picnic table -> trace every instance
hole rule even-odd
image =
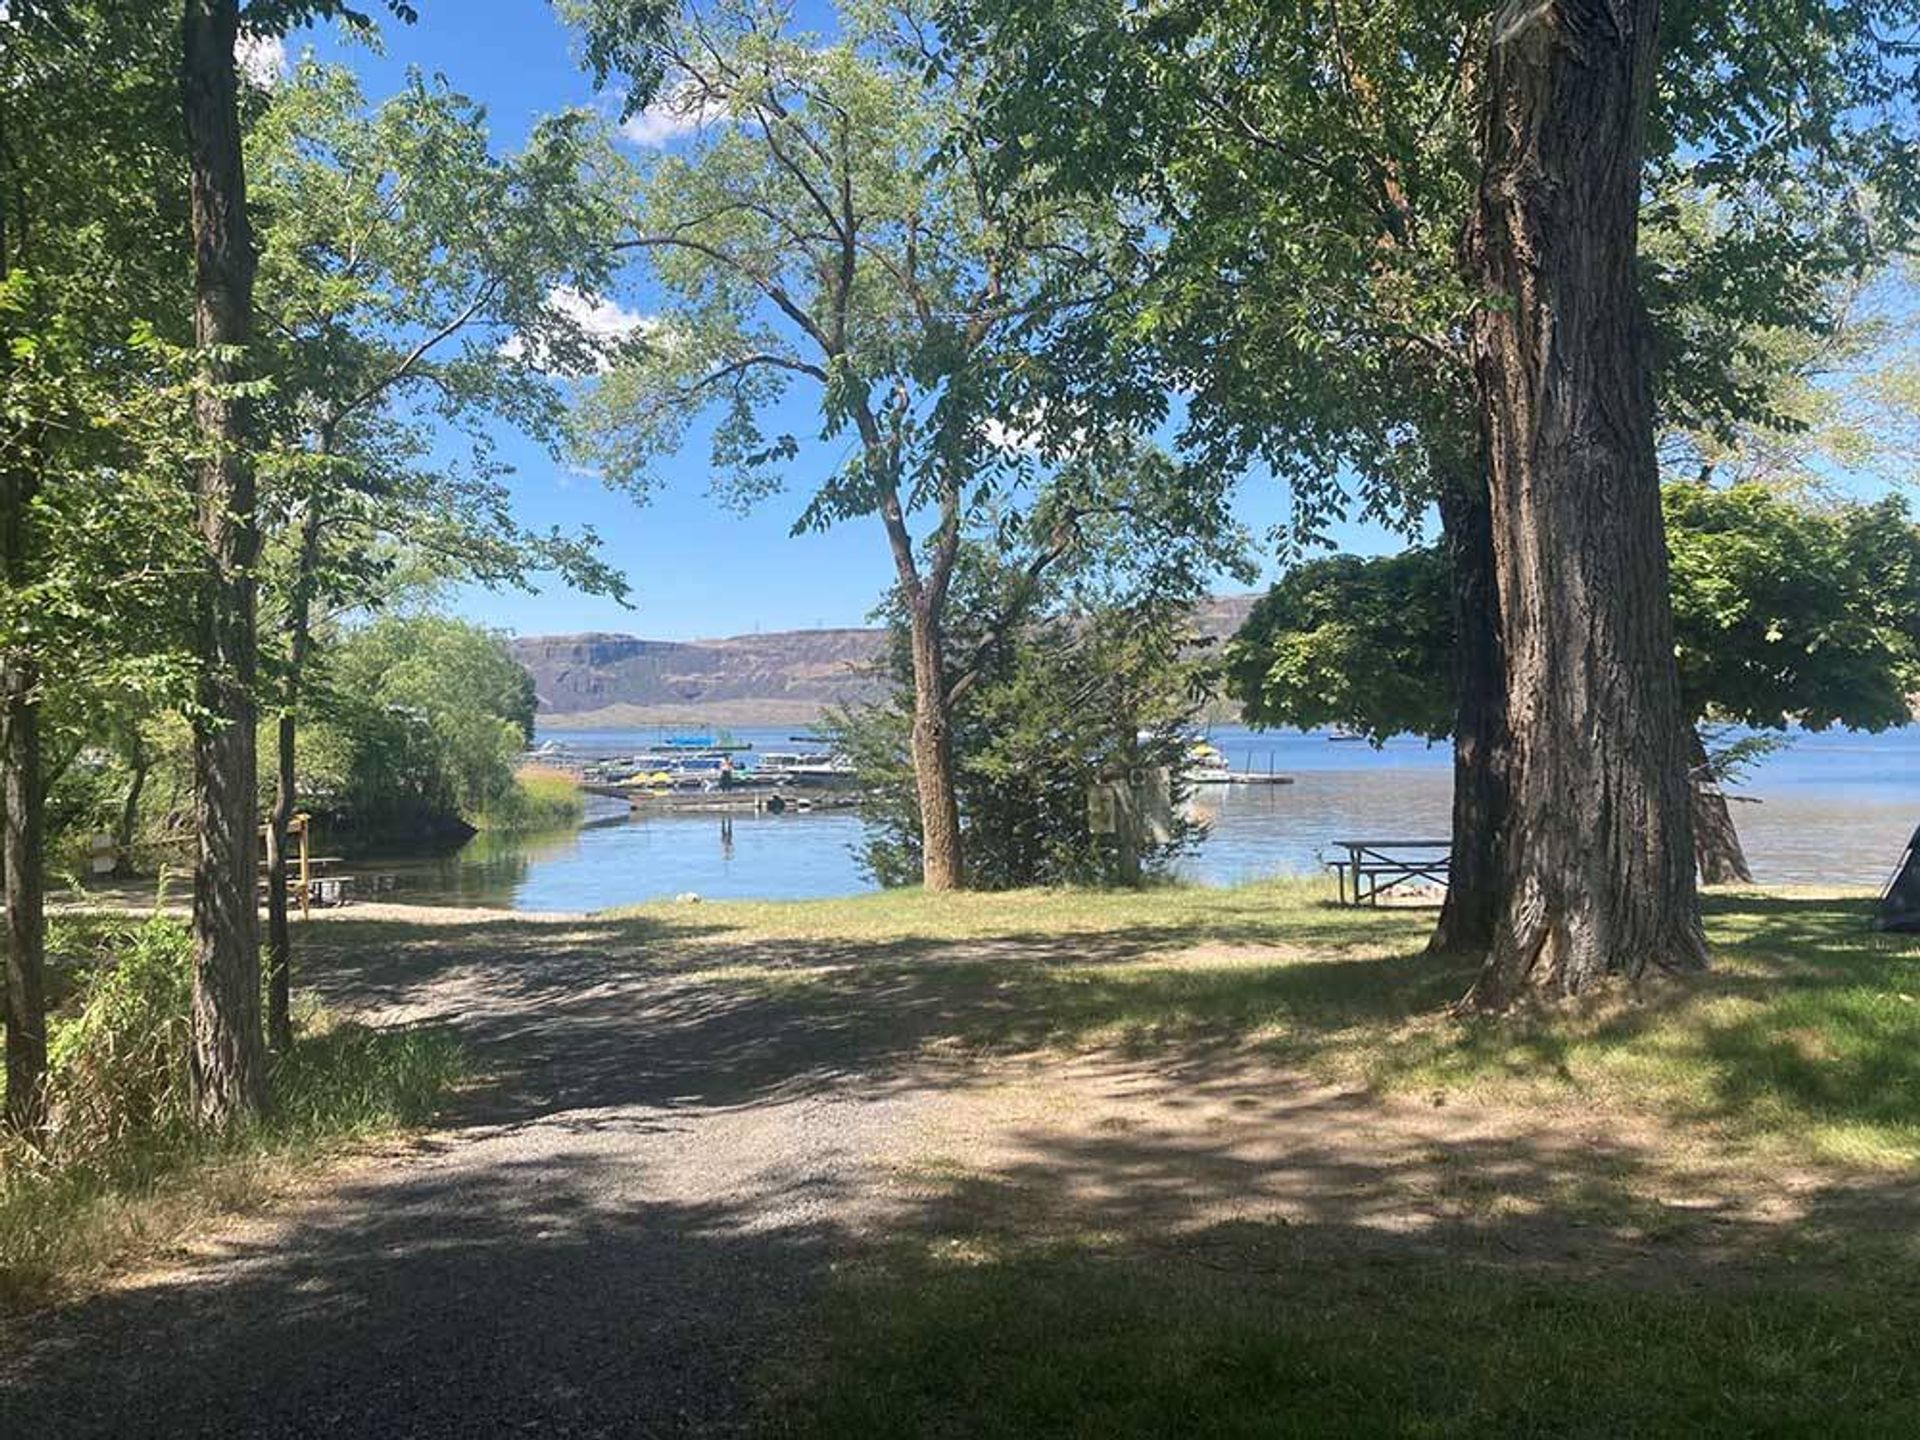
[[[1403,885],[1423,880],[1446,886],[1449,877],[1451,841],[1443,839],[1357,839],[1333,841],[1332,846],[1347,853],[1326,863],[1335,871],[1340,888],[1339,903],[1343,905],[1377,904],[1379,897]],[[1348,894],[1351,879],[1351,900]]]
[[[319,872],[335,870],[346,862],[343,857],[321,856],[305,856],[299,861],[287,878],[287,894],[300,905],[303,913],[315,906],[325,908],[345,905],[352,884],[351,877],[336,873],[328,874]],[[260,864],[262,899],[265,893],[267,865],[263,860]]]

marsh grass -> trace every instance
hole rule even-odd
[[[515,834],[525,834],[570,828],[580,823],[585,811],[584,791],[578,778],[569,773],[549,766],[524,765],[515,772],[511,788],[475,820],[481,831]]]

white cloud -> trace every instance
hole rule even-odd
[[[612,299],[588,296],[573,288],[562,286],[553,288],[548,297],[550,306],[573,319],[587,333],[597,339],[617,339],[653,328],[657,321],[652,317],[627,309]]]
[[[284,41],[278,36],[253,34],[243,31],[236,41],[235,59],[242,75],[259,89],[273,89],[287,72],[288,62]]]
[[[1047,458],[1056,462],[1082,452],[1086,446],[1087,430],[1077,426],[1063,438],[1050,439],[1043,432],[1044,415],[1037,409],[1008,421],[989,416],[980,426],[980,438],[990,448],[1010,457],[1017,456]],[[1050,442],[1060,447],[1060,452],[1048,457],[1045,453]]]
[[[609,349],[617,342],[633,335],[647,333],[657,329],[660,323],[657,318],[628,309],[612,299],[587,295],[572,287],[558,286],[549,291],[547,302],[550,308],[575,326],[591,342]],[[539,339],[514,334],[501,345],[501,353],[513,359],[526,358],[542,369],[556,369],[542,353],[543,347]],[[605,369],[604,359],[595,369]]]
[[[1033,429],[1016,425],[1012,427],[995,417],[990,417],[981,426],[981,437],[989,447],[1007,454],[1036,454],[1039,449],[1039,436]]]
[[[687,136],[707,125],[724,119],[728,113],[725,102],[698,85],[687,83],[661,96],[622,124],[619,131],[623,138],[638,147],[658,149]]]

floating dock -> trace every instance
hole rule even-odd
[[[589,783],[583,786],[586,793],[626,800],[633,811],[651,813],[739,813],[802,814],[854,808],[859,802],[859,794],[843,790],[798,790],[740,784],[726,789],[656,789]]]

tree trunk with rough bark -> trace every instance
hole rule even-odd
[[[1446,898],[1428,948],[1431,953],[1484,953],[1492,943],[1501,900],[1501,868],[1498,847],[1507,805],[1509,739],[1506,718],[1506,680],[1501,643],[1490,503],[1482,477],[1462,475],[1445,487],[1438,504],[1451,570],[1456,628],[1456,704],[1450,866]]]
[[[1685,745],[1654,450],[1648,332],[1634,277],[1642,145],[1655,58],[1656,0],[1510,0],[1494,18],[1483,109],[1482,180],[1468,254],[1488,301],[1474,319],[1475,384],[1491,491],[1512,739],[1511,805],[1502,845],[1504,891],[1493,944],[1469,1003],[1499,1009],[1526,995],[1575,995],[1608,976],[1701,968],[1706,958],[1695,884]]]
[[[40,1136],[47,1122],[46,1093],[47,1036],[44,979],[45,941],[44,894],[44,779],[41,766],[35,667],[30,657],[14,653],[0,660],[0,777],[0,867],[3,871],[6,906],[6,1121],[11,1129],[28,1136]]]
[[[911,744],[922,829],[923,886],[931,892],[963,889],[965,880],[949,707],[946,689],[944,642],[941,619],[923,593],[911,599],[911,645],[914,681],[914,709]]]
[[[1729,802],[1712,769],[1711,761],[1697,726],[1690,726],[1688,735],[1691,749],[1690,792],[1698,880],[1705,885],[1744,884],[1753,882],[1753,875],[1732,816]]]
[[[33,654],[24,647],[0,656],[0,883],[6,908],[4,988],[0,988],[0,1023],[5,1026],[6,1123],[17,1132],[37,1139],[47,1123],[44,878],[44,810],[47,782],[41,761],[36,688],[39,679]],[[31,579],[29,534],[33,502],[40,488],[39,445],[30,434],[17,429],[0,437],[11,463],[0,474],[0,583],[13,590]],[[0,284],[10,279],[26,244],[26,217],[10,190],[0,202]],[[0,367],[9,367],[13,355],[9,336],[0,333]],[[0,368],[0,386],[9,379]]]
[[[195,815],[198,849],[194,891],[190,1073],[196,1109],[203,1123],[222,1128],[265,1110],[269,1089],[261,1022],[257,875],[256,638],[254,565],[258,549],[254,478],[246,450],[247,403],[230,388],[245,375],[238,353],[249,343],[255,258],[247,216],[235,69],[238,20],[236,0],[187,0],[182,27],[182,93],[189,156],[195,269],[195,339],[202,355],[194,413],[203,453],[197,464],[198,521],[205,552],[199,623],[198,709],[194,732]]]

